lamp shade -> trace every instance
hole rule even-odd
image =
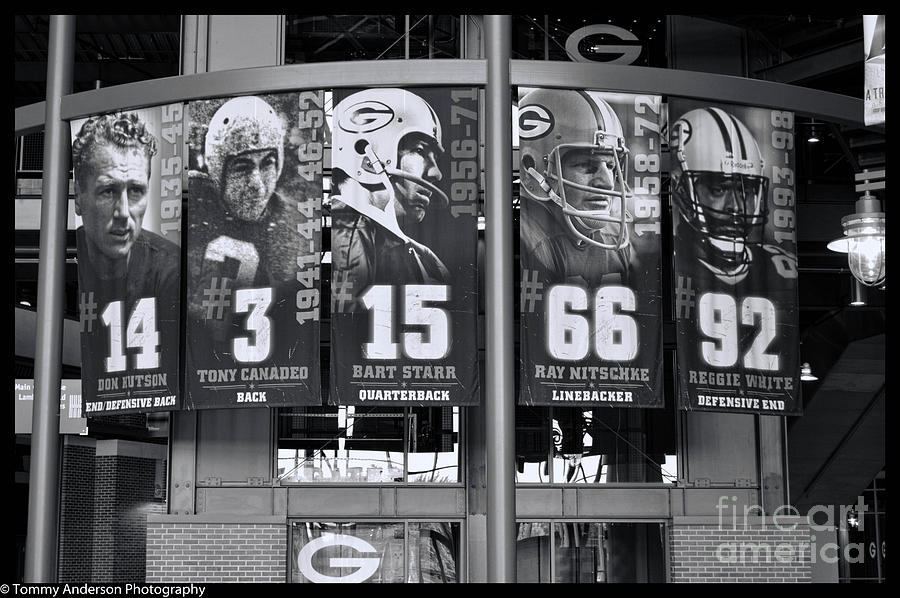
[[[885,258],[885,216],[883,212],[869,212],[861,213],[857,212],[843,218],[844,237],[830,242],[827,246],[829,250],[848,254],[848,261],[851,272],[856,279],[867,286],[876,286],[882,284],[885,280],[886,275]]]

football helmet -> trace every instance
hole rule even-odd
[[[626,208],[626,198],[633,194],[627,184],[627,149],[621,123],[609,103],[597,94],[578,90],[538,89],[530,92],[520,100],[518,114],[521,162],[521,191],[526,197],[543,202],[551,202],[559,208],[570,230],[581,240],[605,249],[617,250],[627,247],[630,243],[627,222],[631,219]],[[586,149],[597,155],[611,157],[614,180],[611,189],[584,185],[563,177],[562,159],[569,151]],[[567,198],[567,191],[576,190],[597,195],[607,199],[608,208],[590,210],[575,208]],[[587,234],[577,228],[572,219],[577,219],[579,225]]]
[[[285,130],[283,121],[268,103],[256,96],[232,98],[219,107],[210,120],[205,139],[204,156],[210,178],[224,191],[222,179],[226,162],[229,157],[255,151],[276,150],[278,158],[276,181],[280,176],[284,163],[284,140]],[[245,206],[235,211],[239,214],[248,211],[261,213],[261,209],[249,210],[250,206]],[[267,202],[269,198],[265,197],[263,201]]]
[[[759,241],[759,234],[767,219],[768,178],[764,174],[763,158],[756,140],[745,124],[717,106],[688,111],[673,124],[670,144],[675,158],[672,170],[672,195],[681,215],[681,220],[695,232],[702,251],[701,260],[718,273],[733,276],[746,273],[753,256],[746,244]]]
[[[386,188],[390,198],[383,210],[371,204],[362,193],[342,190],[340,199],[361,213],[371,218],[405,241],[411,240],[399,229],[394,208],[397,199],[392,179],[396,177],[412,181],[428,190],[435,205],[448,205],[448,196],[433,183],[399,168],[399,149],[401,140],[407,135],[417,132],[435,143],[438,152],[443,153],[441,123],[432,107],[418,95],[400,88],[371,88],[351,94],[335,106],[333,118],[335,130],[333,141],[332,166],[344,172],[349,178],[366,187],[376,186]]]

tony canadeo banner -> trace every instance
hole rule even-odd
[[[477,88],[442,88],[414,89],[382,88],[334,92],[332,197],[331,382],[329,403],[340,405],[472,405],[479,401],[476,330],[477,298],[477,211],[479,191],[478,96]]]
[[[661,225],[660,194],[660,97],[577,90],[519,89],[518,128],[520,150],[521,376],[520,403],[532,405],[605,405],[621,407],[662,407],[662,339],[659,258]]]
[[[687,409],[744,412],[777,415],[798,415],[801,411],[798,392],[798,354],[797,273],[794,184],[793,113],[745,106],[715,105],[676,99],[669,103],[671,170],[675,261],[674,311],[676,320],[680,408]]]
[[[187,240],[186,405],[189,409],[319,404],[319,327],[322,173],[324,130],[324,91],[311,91],[197,101],[189,103],[189,191]]]
[[[181,211],[181,173],[184,166],[182,104],[170,105],[95,116],[71,122],[76,215],[81,218],[76,231],[78,258],[84,412],[86,416],[171,410],[181,408],[178,389]]]

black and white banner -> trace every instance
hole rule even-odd
[[[186,400],[187,408],[269,407],[320,404],[319,335],[322,167],[325,127],[323,90],[198,101],[189,103],[189,189],[187,245]]]
[[[864,121],[867,126],[885,123],[886,118],[885,43],[885,15],[863,15],[864,43],[865,54],[864,73],[865,84],[864,97]]]
[[[331,217],[332,286],[331,291],[331,381],[329,403],[339,405],[471,405],[479,403],[476,326],[477,306],[477,212],[479,192],[479,149],[478,92],[477,88],[376,89],[334,91]]]
[[[801,411],[798,389],[798,316],[795,200],[794,115],[790,112],[731,105],[716,105],[675,99],[669,105],[671,168],[674,238],[674,309],[677,331],[679,402],[682,409],[759,413],[773,415],[798,415]]]
[[[181,214],[181,175],[184,165],[183,107],[182,103],[96,116],[71,122],[77,230],[83,395],[86,416],[173,410],[180,408],[178,371],[180,342],[179,335]]]
[[[520,152],[521,382],[520,403],[531,405],[605,405],[623,407],[662,407],[662,340],[659,256],[661,227],[660,97],[573,90],[520,88],[517,124]]]

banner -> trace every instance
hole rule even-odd
[[[865,59],[864,69],[865,73],[865,81],[864,104],[865,114],[864,121],[867,126],[885,123],[886,94],[885,77],[885,15],[863,15]]]
[[[799,415],[802,408],[797,390],[799,374],[798,304],[794,182],[794,113],[743,106],[712,105],[675,98],[669,105],[674,244],[674,310],[677,332],[679,402],[682,409],[757,413],[772,415]]]
[[[322,165],[324,134],[324,91],[316,91],[195,101],[189,104],[189,154],[190,158],[187,247],[186,395],[188,408],[273,407],[320,404],[319,337]]]
[[[332,173],[331,393],[329,403],[339,405],[471,405],[479,403],[476,326],[477,308],[477,214],[479,191],[479,151],[478,90],[474,88],[433,88],[411,89],[385,88],[335,92]]]
[[[96,116],[71,122],[77,234],[84,412],[87,416],[172,410],[180,408],[179,383],[179,350],[181,191],[184,145],[181,103]]]
[[[520,150],[521,380],[520,404],[532,405],[604,405],[620,407],[663,407],[660,256],[660,97],[573,90],[519,88],[518,124]]]

